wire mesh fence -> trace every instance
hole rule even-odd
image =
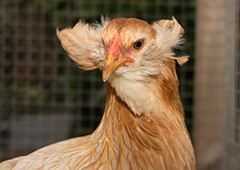
[[[196,27],[196,44],[195,69],[194,77],[195,81],[194,85],[195,89],[194,126],[194,134],[195,148],[198,164],[198,168],[211,170],[212,169],[239,169],[239,163],[238,151],[231,146],[239,146],[238,142],[236,143],[234,139],[235,134],[234,129],[239,128],[235,122],[236,120],[235,103],[236,99],[235,88],[235,82],[240,81],[235,77],[236,68],[235,70],[237,56],[238,56],[236,43],[237,45],[239,31],[238,27],[239,23],[237,18],[239,17],[239,1],[233,0],[227,2],[222,0],[211,2],[206,0],[202,0],[197,2],[197,11],[196,20],[198,27]],[[236,163],[233,167],[232,162]]]
[[[234,120],[234,124],[232,125],[234,130],[234,135],[233,142],[231,143],[229,155],[230,169],[239,169],[240,165],[240,1],[238,1],[237,4],[236,9],[237,7],[237,19],[236,19],[238,23],[236,27],[236,56],[235,75],[235,109]]]
[[[194,46],[195,38],[195,11],[197,7],[195,0],[170,0],[165,2],[160,0],[150,1],[145,0],[137,1],[129,1],[125,0],[121,1],[73,0],[69,1],[59,0],[40,1],[36,0],[1,0],[0,3],[0,118],[0,161],[9,158],[28,153],[42,146],[58,141],[73,137],[91,133],[98,125],[103,112],[105,97],[105,90],[101,78],[101,74],[99,70],[88,72],[82,71],[69,59],[58,41],[55,33],[57,28],[72,27],[79,19],[83,19],[87,22],[93,22],[98,21],[101,15],[112,17],[137,17],[151,22],[162,18],[169,19],[173,16],[179,21],[185,30],[186,40],[183,51],[176,51],[179,55],[187,53],[191,56],[190,61],[181,68],[180,67],[178,73],[180,80],[180,91],[186,115],[186,122],[191,135],[194,133],[193,128],[193,113],[194,101],[193,94],[195,50]],[[239,103],[236,107],[236,116],[239,115]],[[239,85],[236,93],[239,97]],[[234,144],[239,148],[239,141]],[[237,74],[239,81],[239,68]]]
[[[238,24],[236,26],[236,51],[235,73],[235,96],[234,123],[230,126],[233,127],[233,138],[230,142],[230,148],[228,157],[229,165],[229,169],[239,169],[240,165],[240,28],[240,9],[240,1],[237,1],[237,7],[236,5],[237,11],[237,15],[236,13],[237,18],[236,19]]]

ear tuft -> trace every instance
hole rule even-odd
[[[170,58],[176,60],[179,65],[181,66],[187,62],[188,61],[190,56],[186,56],[176,57],[171,56]]]
[[[56,32],[57,36],[61,42],[62,46],[72,60],[77,63],[80,67],[81,68],[85,70],[90,70],[94,69],[99,68],[101,69],[103,64],[102,62],[104,57],[104,46],[102,40],[102,32],[108,22],[107,20],[102,19],[102,23],[100,24],[90,25],[85,23],[81,21],[76,24],[73,28],[67,28],[60,31],[57,28]]]
[[[170,53],[173,48],[178,48],[183,42],[183,38],[184,30],[174,17],[172,17],[172,20],[160,20],[154,23],[153,22],[153,26],[157,32],[156,40],[158,45],[163,51],[164,52],[168,53],[169,51]]]

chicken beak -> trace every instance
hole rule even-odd
[[[104,82],[106,82],[110,76],[124,61],[125,60],[118,60],[113,57],[115,56],[109,55],[108,55],[105,60],[102,72],[102,78]]]

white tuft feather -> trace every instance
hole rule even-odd
[[[172,49],[178,47],[179,47],[179,45],[183,43],[183,36],[184,30],[174,17],[173,16],[172,20],[161,20],[154,23],[153,22],[153,27],[156,29],[157,33],[156,39],[158,46],[162,49],[164,53],[171,52]]]
[[[108,19],[104,19],[102,16],[102,22],[99,24],[95,24],[91,25],[87,24],[82,21],[80,21],[72,28],[67,28],[60,31],[57,28],[57,35],[63,47],[68,54],[71,58],[73,60],[82,68],[86,70],[90,70],[92,69],[99,68],[101,69],[103,65],[103,61],[105,57],[104,50],[104,45],[102,41],[102,32],[108,23]]]

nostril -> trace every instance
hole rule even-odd
[[[116,60],[119,60],[120,56],[119,58],[119,55],[118,55],[114,56],[115,61]]]

